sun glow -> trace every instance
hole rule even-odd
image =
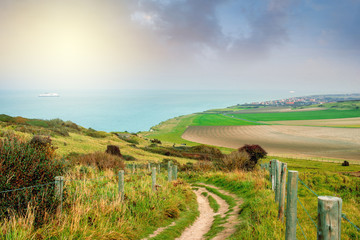
[[[111,6],[81,3],[81,1],[64,2],[56,1],[37,1],[37,4],[32,3],[7,9],[7,13],[0,22],[0,70],[23,75],[32,76],[49,80],[55,78],[62,79],[63,83],[72,81],[81,78],[86,78],[108,74],[115,69],[128,68],[132,58],[137,55],[135,37],[126,32],[125,25],[111,18],[112,14]]]

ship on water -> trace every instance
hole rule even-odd
[[[44,94],[39,94],[38,97],[59,97],[61,96],[57,93],[42,93]]]

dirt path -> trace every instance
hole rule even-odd
[[[192,226],[186,228],[182,234],[177,240],[199,240],[204,239],[203,236],[204,235],[210,230],[212,223],[214,219],[214,213],[208,202],[207,197],[206,197],[200,194],[205,191],[207,191],[201,188],[200,188],[198,190],[194,190],[195,195],[196,193],[199,209],[200,214],[199,216]]]
[[[237,196],[226,191],[216,187],[212,185],[204,184],[200,184],[205,187],[198,187],[197,190],[193,190],[196,195],[198,204],[198,208],[200,213],[199,216],[193,224],[184,230],[184,231],[180,237],[175,240],[201,240],[205,239],[204,235],[210,230],[214,220],[214,215],[219,215],[223,218],[227,217],[226,223],[223,224],[224,230],[212,239],[219,240],[225,239],[231,235],[236,231],[236,227],[240,222],[238,218],[238,215],[242,201],[241,199],[237,198]],[[236,206],[229,213],[229,206],[225,200],[221,198],[217,195],[206,190],[205,186],[217,189],[221,193],[233,197],[237,202]],[[220,206],[218,212],[214,213],[213,209],[209,206],[208,198],[201,194],[204,192],[213,197]],[[171,225],[158,229],[152,234],[148,238],[142,239],[145,240],[150,239],[156,236],[169,227],[175,225],[175,221]]]
[[[210,187],[218,190],[222,194],[230,196],[235,199],[237,203],[236,204],[233,209],[233,211],[228,214],[229,216],[226,222],[223,226],[224,226],[224,230],[212,239],[214,240],[221,240],[225,239],[230,236],[236,231],[236,227],[240,222],[239,218],[238,220],[238,215],[240,210],[240,206],[243,202],[243,200],[238,198],[236,195],[228,192],[215,186],[206,184],[200,184],[202,185]]]

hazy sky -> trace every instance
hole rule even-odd
[[[91,89],[224,89],[257,89],[310,90],[322,92],[360,92],[360,0],[143,0],[0,0],[0,89],[22,88],[29,89],[49,89],[49,90],[86,88]]]

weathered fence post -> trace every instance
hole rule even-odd
[[[124,170],[120,170],[118,174],[118,192],[119,190],[120,200],[123,201],[124,199]]]
[[[342,199],[337,197],[325,196],[318,196],[318,225],[317,240],[341,240],[341,221],[342,203]]]
[[[158,162],[157,167],[158,174],[160,174],[161,170],[161,164],[159,163]]]
[[[298,179],[298,171],[294,171],[290,170],[288,171],[287,192],[287,197],[286,218],[286,232],[285,239],[288,240],[292,240],[296,239],[297,216],[297,201]]]
[[[275,191],[276,187],[276,167],[278,160],[273,159],[271,162],[271,176],[272,190]]]
[[[177,165],[174,165],[172,168],[172,175],[173,177],[172,176],[173,180],[177,180]]]
[[[271,185],[272,183],[272,160],[270,160],[269,165],[269,169],[268,167],[269,173],[269,178]]]
[[[148,163],[148,171],[151,172],[151,163]]]
[[[168,181],[171,182],[172,180],[172,174],[171,163],[172,162],[168,161]]]
[[[62,176],[56,176],[55,179],[55,194],[56,198],[60,201],[60,205],[58,207],[58,211],[61,215],[62,211],[63,199],[63,191],[64,181],[64,177]]]
[[[281,174],[280,191],[279,208],[278,217],[280,221],[281,219],[282,223],[284,219],[284,206],[285,202],[286,186],[286,177],[287,165],[286,163],[282,163],[281,166]]]
[[[155,191],[156,191],[156,169],[157,171],[156,167],[153,167],[152,170],[152,190]]]
[[[133,163],[132,168],[132,172],[134,175],[135,171],[135,166],[136,168],[135,163]]]
[[[276,182],[275,189],[275,201],[279,203],[280,201],[280,186],[281,170],[281,165],[282,163],[280,161],[276,161],[276,167],[275,182]]]

